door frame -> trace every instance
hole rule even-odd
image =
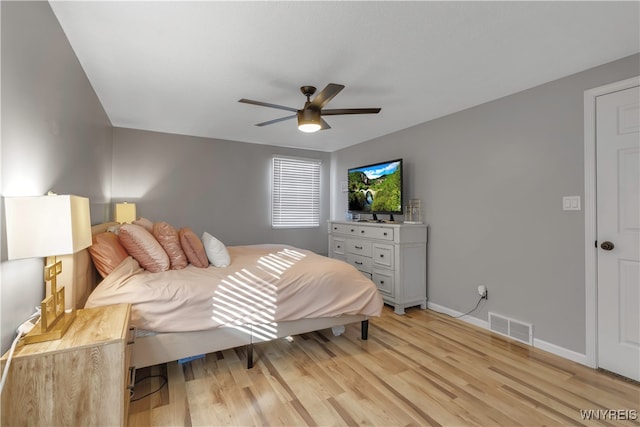
[[[639,76],[584,91],[584,180],[585,184],[584,195],[585,241],[585,276],[586,352],[585,356],[587,365],[593,368],[598,368],[598,348],[597,287],[597,257],[598,251],[594,242],[597,241],[596,188],[596,97],[628,89],[640,85],[640,76]]]

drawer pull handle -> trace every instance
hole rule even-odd
[[[380,254],[380,258],[384,258],[384,255],[382,254]]]
[[[361,233],[364,234],[365,232],[365,230],[361,230]]]
[[[355,250],[356,249],[362,250],[364,248],[361,246],[355,246]]]
[[[339,249],[342,247],[339,245],[337,245],[337,248]]]
[[[130,366],[129,369],[129,383],[127,387],[130,391],[133,391],[135,386],[135,381],[136,367],[134,366]]]
[[[355,232],[355,230],[353,229],[349,230],[352,232]]]
[[[380,283],[382,286],[384,284],[384,280],[381,280]]]
[[[136,328],[134,327],[129,327],[129,336],[127,341],[127,345],[130,345],[135,343],[135,336]]]
[[[355,261],[355,264],[359,265],[363,265],[363,263],[358,261]]]
[[[384,232],[383,235],[386,236],[387,236],[387,232]]]

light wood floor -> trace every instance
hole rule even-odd
[[[314,425],[422,426],[556,426],[605,425],[640,426],[640,388],[637,384],[580,365],[539,350],[515,343],[465,323],[428,310],[410,309],[405,316],[397,316],[386,306],[382,317],[370,320],[369,341],[359,340],[359,324],[347,326],[344,336],[334,337],[330,330],[294,337],[293,342],[282,340],[257,345],[255,367],[246,370],[244,350],[239,349],[210,354],[205,358],[180,365],[176,362],[145,369],[137,373],[138,378],[150,374],[166,374],[169,382],[159,392],[130,404],[129,426],[168,425],[244,426],[261,425],[285,426]],[[140,397],[157,387],[161,380],[151,377],[136,386],[135,394]],[[581,410],[600,410],[600,421],[586,421],[581,416]],[[636,420],[616,420],[604,410],[619,410],[617,417],[630,416]]]

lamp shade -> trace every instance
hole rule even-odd
[[[14,259],[63,255],[77,252],[91,245],[92,241],[90,216],[89,199],[71,195],[48,195],[32,197],[14,197],[5,199],[5,210],[7,233],[7,245],[8,259]]]
[[[119,223],[131,223],[136,220],[136,203],[131,203],[125,202],[123,203],[116,203],[115,208],[114,220]]]

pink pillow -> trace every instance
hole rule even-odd
[[[179,230],[179,236],[183,251],[184,251],[190,263],[197,267],[204,268],[208,268],[209,263],[203,244],[198,236],[188,227],[184,227]]]
[[[142,217],[135,220],[131,223],[141,226],[151,233],[153,233],[153,222],[146,218]]]
[[[126,250],[121,244],[118,238],[118,236],[110,232],[103,232],[93,236],[92,241],[92,246],[89,247],[89,252],[92,258],[94,264],[100,275],[104,278],[114,270],[123,260],[129,256]]]
[[[121,243],[131,256],[137,260],[141,267],[151,272],[157,272],[169,270],[170,264],[168,255],[153,235],[141,226],[133,224],[124,224],[121,228],[118,236]]]
[[[188,260],[186,255],[182,248],[177,230],[172,226],[166,222],[156,222],[153,226],[153,234],[154,236],[168,255],[170,262],[170,269],[176,270],[185,268],[188,264]]]

